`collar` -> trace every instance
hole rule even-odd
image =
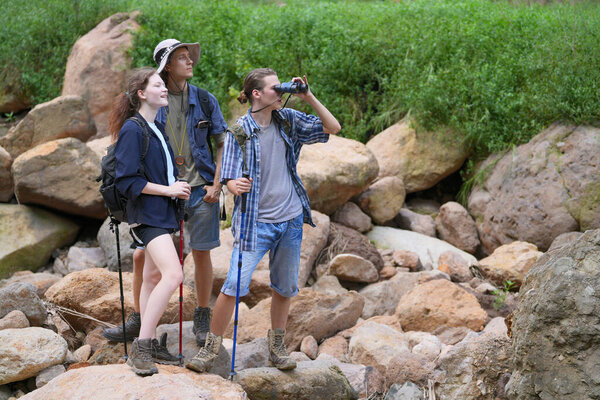
[[[259,132],[261,128],[260,127],[254,119],[251,112],[251,108],[249,108],[246,114],[237,121],[242,125],[241,121],[245,118],[248,122],[253,133],[257,133]],[[278,114],[279,120],[287,120],[286,114],[283,112],[283,108],[278,110],[274,110],[273,112]],[[277,119],[273,118],[277,124]]]

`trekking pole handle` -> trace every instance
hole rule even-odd
[[[244,213],[246,212],[247,193],[243,193],[242,196],[241,212]],[[249,174],[245,173],[243,175],[244,178],[249,179]]]

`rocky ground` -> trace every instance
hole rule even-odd
[[[16,398],[263,399],[524,399],[600,399],[600,379],[597,373],[598,294],[596,271],[599,260],[600,228],[598,127],[555,124],[512,152],[493,155],[480,166],[482,179],[469,196],[466,208],[454,201],[453,193],[440,193],[439,184],[460,169],[469,153],[459,139],[452,143],[433,132],[416,132],[410,120],[402,120],[374,136],[366,145],[340,137],[303,148],[297,170],[310,196],[316,228],[305,227],[299,276],[300,294],[292,300],[286,345],[298,362],[298,369],[285,373],[267,366],[267,336],[271,290],[266,260],[254,272],[249,295],[241,299],[235,381],[227,381],[233,335],[231,325],[217,364],[211,374],[198,374],[177,366],[161,367],[158,375],[141,379],[122,364],[123,346],[105,341],[100,330],[121,322],[115,236],[110,230],[96,181],[108,139],[106,129],[109,104],[123,86],[129,69],[128,51],[132,45],[131,31],[139,29],[135,13],[114,15],[75,44],[66,68],[63,96],[19,114],[15,121],[5,121],[0,137],[0,400]],[[183,356],[188,359],[198,351],[191,333],[191,318],[195,303],[192,257],[185,257]],[[211,253],[214,266],[213,295],[217,295],[229,268],[233,240],[229,228],[221,231],[221,246]],[[120,227],[126,314],[133,310],[131,287],[132,254],[127,226]],[[169,351],[178,352],[178,294],[174,294],[157,333],[167,332]],[[224,197],[230,214],[231,196]]]

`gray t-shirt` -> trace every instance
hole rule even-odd
[[[300,199],[294,188],[291,176],[286,163],[286,144],[273,120],[268,127],[262,128],[258,135],[260,146],[260,164],[259,168],[260,178],[258,217],[259,222],[273,223],[286,221],[300,215],[303,211]]]

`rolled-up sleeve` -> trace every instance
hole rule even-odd
[[[209,93],[209,100],[211,104],[212,114],[210,117],[211,123],[209,134],[212,135],[217,135],[223,133],[227,130],[227,124],[224,118],[222,113],[218,102],[215,96]]]
[[[321,119],[314,115],[308,114],[292,109],[285,109],[288,113],[287,117],[291,121],[294,132],[297,136],[298,140],[303,144],[323,143],[329,141],[329,134],[324,133]]]
[[[238,179],[242,174],[242,164],[243,162],[242,151],[234,136],[231,132],[227,132],[224,144],[221,172],[220,178],[220,182],[224,184],[229,180],[234,179]]]
[[[131,129],[130,124],[126,122],[127,128],[125,126],[121,129],[115,149],[116,166],[115,175],[116,175],[115,182],[117,189],[131,201],[135,201],[141,193],[148,181],[139,174],[141,156],[142,138],[141,127],[139,133],[136,129]]]

